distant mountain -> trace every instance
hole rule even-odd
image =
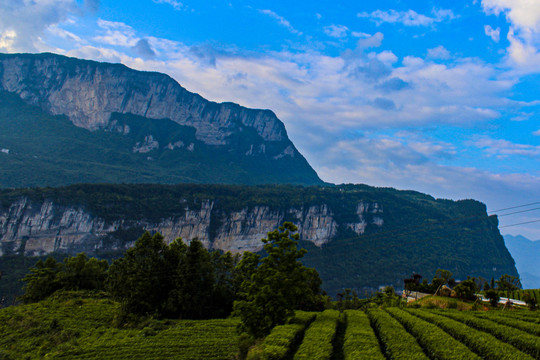
[[[179,183],[183,182],[255,184],[282,183],[313,185],[323,182],[288,138],[284,125],[271,110],[253,110],[231,103],[214,103],[186,90],[170,77],[160,73],[136,71],[121,65],[82,60],[53,54],[0,54],[0,167],[2,171],[0,187],[53,186],[84,182],[101,183]]]
[[[521,277],[523,287],[531,289],[532,288],[536,289],[540,288],[540,241],[532,241],[520,235],[516,236],[508,235],[504,235],[504,238],[506,246],[512,255],[516,263],[516,267]]]

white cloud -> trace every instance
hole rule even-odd
[[[426,15],[420,14],[413,10],[403,11],[397,11],[392,9],[387,11],[377,10],[370,13],[364,12],[356,14],[359,18],[367,18],[379,25],[386,23],[399,23],[406,26],[430,26],[438,22],[454,19],[456,17],[451,10],[441,9],[433,9],[431,17]]]
[[[349,30],[346,26],[342,25],[336,25],[332,24],[332,25],[324,27],[324,31],[328,36],[337,38],[341,38],[346,37]]]
[[[379,32],[376,33],[372,35],[367,34],[363,34],[368,36],[362,38],[358,40],[357,45],[358,47],[363,49],[376,47],[380,47],[384,38],[384,37],[383,33]]]
[[[507,51],[511,61],[516,65],[526,71],[535,72],[540,71],[540,53],[535,45],[531,41],[526,39],[515,33],[515,29],[511,27],[508,33],[507,38],[510,43]]]
[[[525,29],[537,31],[540,31],[540,7],[537,1],[533,0],[482,0],[482,7],[486,13],[491,14],[499,15],[500,13],[504,13],[508,20],[515,26],[521,29]]]
[[[451,58],[451,54],[450,53],[444,46],[440,45],[434,48],[428,49],[427,54],[428,58],[435,59],[443,59],[443,60]]]
[[[282,26],[286,28],[287,28],[287,30],[293,34],[298,35],[302,35],[302,32],[299,31],[294,28],[287,19],[268,9],[260,9],[259,12],[270,17],[274,19]]]
[[[185,8],[184,4],[178,1],[174,0],[152,0],[154,3],[159,4],[166,4],[170,5],[176,10],[181,10]]]
[[[391,51],[386,50],[379,53],[375,56],[378,60],[387,65],[390,65],[395,63],[398,61],[398,57]]]
[[[50,27],[61,23],[68,20],[70,14],[80,14],[85,10],[74,0],[2,0],[0,3],[0,51],[9,52],[33,52],[51,48],[44,43],[42,37],[45,31]],[[95,6],[88,6],[92,11]]]
[[[537,1],[533,0],[482,0],[482,7],[487,14],[493,14],[497,15],[504,14],[510,26],[507,38],[510,44],[507,49],[509,61],[520,70],[527,72],[535,72],[540,71],[540,54],[539,50],[540,44],[540,7]]]
[[[491,157],[504,158],[510,156],[523,156],[533,158],[540,158],[540,146],[536,146],[527,144],[521,144],[515,143],[502,139],[495,139],[488,137],[481,137],[472,142],[470,144],[482,149],[484,153]]]
[[[533,135],[538,136],[540,136],[540,129],[538,130],[533,132]]]
[[[97,23],[100,28],[104,31],[105,34],[94,37],[94,40],[102,44],[106,44],[116,46],[131,47],[135,46],[138,40],[135,34],[135,30],[131,27],[121,22],[115,22],[99,19]]]
[[[490,37],[493,41],[498,43],[500,39],[500,28],[498,27],[495,29],[494,29],[489,25],[485,25],[484,28],[485,34]]]

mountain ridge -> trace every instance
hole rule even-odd
[[[534,241],[520,235],[514,236],[507,234],[503,236],[506,246],[510,252],[516,263],[516,267],[520,273],[522,284],[524,288],[540,288],[540,271],[539,267],[540,251],[540,240]]]
[[[32,125],[54,134],[50,127],[59,130],[57,122],[63,117],[68,119],[75,128],[88,130],[89,134],[77,131],[64,124],[58,137],[65,136],[67,144],[74,132],[90,150],[96,146],[96,139],[89,133],[106,132],[119,135],[107,144],[100,144],[101,149],[108,147],[120,157],[129,157],[129,153],[142,155],[133,159],[132,168],[145,167],[150,160],[158,164],[162,173],[166,170],[181,172],[175,179],[161,180],[159,176],[146,177],[135,182],[272,183],[322,184],[320,178],[288,138],[284,124],[269,110],[249,109],[230,102],[220,104],[206,100],[197,94],[191,93],[167,75],[154,72],[141,72],[122,65],[96,62],[45,53],[41,54],[0,54],[0,99],[5,107],[11,104],[11,108],[4,109],[0,117],[0,125],[11,126],[9,130],[13,134],[13,118],[27,112],[35,118],[39,108],[43,113],[37,115],[43,121]],[[25,143],[30,147],[17,151],[28,156],[45,156],[36,153],[35,144],[20,131],[17,135],[22,138],[13,142],[5,129],[0,140],[0,148],[15,152],[2,143],[11,143],[13,148]],[[55,186],[86,181],[84,177],[70,179],[67,174],[64,181],[44,183],[26,183],[20,178],[8,185],[0,183],[0,186]],[[92,182],[126,182],[126,174],[122,173],[113,178],[91,179]],[[102,162],[104,166],[122,166],[121,161]],[[116,143],[125,143],[127,138],[131,142],[122,148],[116,148]],[[66,159],[78,155],[72,152],[63,155]],[[17,102],[8,95],[16,95],[24,104]],[[68,169],[72,175],[81,169]],[[210,164],[219,169],[212,173]],[[133,134],[134,126],[138,127],[139,133]],[[157,139],[156,131],[163,135],[161,139]],[[55,148],[70,146],[64,143]],[[200,172],[196,166],[200,164],[203,168]],[[36,167],[38,162],[34,161],[31,166]],[[278,175],[271,169],[277,169]]]
[[[126,250],[145,230],[163,233],[167,243],[181,236],[186,242],[198,237],[207,248],[235,252],[260,250],[262,245],[260,240],[284,221],[291,221],[299,227],[300,245],[308,250],[303,263],[318,270],[329,293],[334,294],[345,287],[372,290],[381,285],[402,286],[402,280],[416,271],[430,280],[438,268],[450,269],[458,280],[469,275],[498,278],[503,274],[518,275],[514,263],[498,230],[496,216],[488,216],[484,204],[471,200],[454,201],[437,199],[421,193],[360,185],[343,185],[332,187],[307,187],[287,185],[262,185],[258,186],[186,184],[176,185],[137,184],[131,185],[81,184],[66,187],[0,190],[0,242],[3,254],[43,255],[58,252],[73,254],[80,251],[99,255]]]

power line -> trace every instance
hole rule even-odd
[[[508,208],[504,208],[491,211],[488,212],[488,214],[489,214],[501,211],[509,210],[523,207],[540,204],[540,200],[539,202],[535,202],[521,205],[509,207]]]
[[[536,207],[538,208],[535,208],[524,210],[514,212],[503,214],[501,215],[497,214],[498,217],[502,217],[510,215],[514,215],[515,214],[528,212],[540,209],[540,207]]]
[[[501,226],[499,226],[499,228],[503,228],[515,226],[527,224],[533,223],[540,222],[540,219],[536,219],[538,220],[535,220],[524,222],[513,224]]]

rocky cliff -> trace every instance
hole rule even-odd
[[[402,280],[414,271],[430,278],[438,268],[449,269],[459,279],[468,276],[498,277],[505,273],[517,275],[514,263],[498,230],[497,217],[487,215],[485,205],[472,200],[460,201],[438,200],[420,193],[355,185],[332,187],[261,186],[187,185],[76,185],[59,188],[0,190],[0,242],[3,255],[17,254],[34,255],[85,252],[96,255],[119,253],[131,246],[144,230],[161,232],[168,242],[181,236],[186,242],[198,237],[208,248],[234,252],[259,251],[263,245],[259,240],[286,220],[298,225],[302,246],[309,250],[303,261],[320,272],[326,290],[333,294],[344,287],[366,289],[386,285],[402,286]]]
[[[266,141],[281,141],[288,138],[283,124],[272,111],[248,109],[232,103],[219,104],[208,101],[196,94],[189,92],[168,76],[160,73],[136,71],[119,64],[110,64],[87,61],[51,54],[32,55],[28,54],[0,55],[0,87],[6,91],[16,93],[29,104],[37,105],[53,115],[66,115],[75,125],[91,130],[108,127],[111,114],[116,113],[136,115],[150,119],[171,119],[179,124],[195,127],[197,139],[212,145],[225,145],[229,136],[243,126],[252,128]]]
[[[82,60],[53,54],[0,54],[0,148],[9,151],[0,161],[4,168],[9,168],[14,163],[23,161],[26,165],[51,174],[61,172],[56,179],[28,180],[28,176],[20,176],[5,184],[0,178],[0,186],[28,186],[63,185],[78,182],[149,182],[166,183],[189,182],[222,183],[280,183],[321,184],[321,180],[288,138],[284,125],[271,110],[250,109],[231,103],[214,103],[188,91],[166,74],[136,71],[121,65]],[[146,166],[154,167],[144,179],[130,178],[128,174]],[[81,176],[85,169],[97,165],[110,166],[108,174],[93,170]],[[28,136],[35,128],[45,135],[39,136],[41,148]],[[59,157],[66,162],[61,166],[56,165]],[[72,149],[61,154],[54,153],[69,147]],[[277,177],[276,170],[286,170]],[[89,154],[94,161],[89,164]]]
[[[143,217],[138,219],[120,219],[109,221],[101,217],[93,215],[84,206],[70,206],[60,205],[51,200],[40,202],[31,201],[28,197],[21,197],[0,213],[0,235],[1,243],[0,256],[6,253],[19,253],[29,256],[36,256],[59,252],[75,253],[83,251],[94,253],[103,250],[123,250],[131,246],[136,238],[123,242],[107,243],[119,229],[143,229],[147,231],[161,233],[168,243],[179,237],[189,241],[195,237],[203,242],[207,248],[236,252],[251,251],[256,252],[262,249],[261,239],[270,231],[277,228],[287,219],[297,224],[301,238],[319,247],[336,237],[338,227],[343,226],[350,229],[359,235],[363,234],[368,223],[379,227],[383,225],[383,212],[377,203],[366,203],[361,201],[357,204],[356,221],[349,223],[342,223],[325,204],[295,207],[279,210],[264,206],[243,207],[237,211],[226,212],[215,209],[216,200],[202,199],[199,208],[191,209],[187,205],[181,215],[174,215],[155,221]],[[212,223],[219,223],[215,230],[211,230]]]

